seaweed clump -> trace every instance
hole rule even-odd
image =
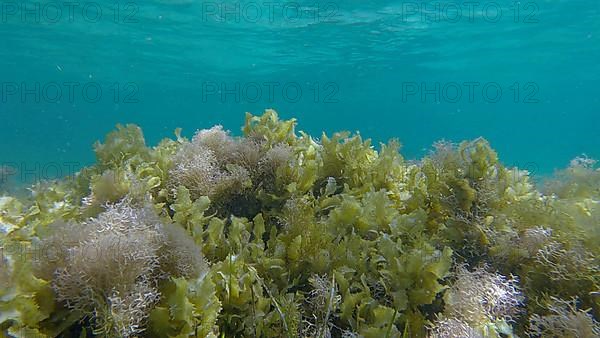
[[[579,158],[538,191],[526,171],[505,167],[488,142],[482,138],[457,144],[441,142],[421,162],[405,162],[396,139],[376,147],[358,134],[337,133],[316,138],[296,130],[296,120],[281,120],[275,111],[269,110],[259,117],[247,113],[241,136],[235,136],[219,126],[197,131],[191,139],[182,138],[180,131],[152,147],[146,145],[141,129],[133,125],[120,126],[95,145],[97,163],[68,178],[34,185],[29,198],[0,197],[0,333],[18,337],[88,337],[97,335],[112,337],[502,337],[533,336],[597,337],[600,302],[600,229],[600,181],[594,161]]]

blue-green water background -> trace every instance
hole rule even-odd
[[[596,0],[560,0],[460,2],[336,1],[258,2],[178,0],[131,2],[82,2],[71,14],[63,2],[3,1],[0,28],[0,79],[4,89],[0,107],[0,162],[39,172],[48,163],[86,165],[95,161],[91,145],[119,123],[136,123],[142,127],[150,145],[182,126],[185,136],[197,129],[219,124],[238,133],[246,112],[259,113],[266,108],[275,108],[284,117],[298,117],[300,129],[318,135],[323,131],[356,130],[378,142],[395,136],[402,141],[405,158],[418,158],[427,152],[433,142],[442,139],[457,141],[482,136],[490,140],[505,164],[522,166],[541,176],[568,164],[572,158],[583,153],[600,159],[600,2]],[[407,94],[406,90],[423,86],[430,89],[440,85],[440,97]],[[494,103],[480,92],[485,83],[502,90],[502,97]],[[238,95],[213,93],[213,87],[239,88]],[[479,83],[471,101],[465,83]],[[72,99],[68,97],[67,83],[77,83]],[[39,99],[25,91],[39,85]],[[56,85],[63,91],[61,100],[53,100]],[[103,90],[98,102],[91,102],[97,87]],[[456,84],[463,90],[461,98],[454,100]],[[269,98],[268,83],[279,83]],[[83,85],[94,87],[84,97]],[[87,3],[87,15],[81,12]],[[17,93],[8,92],[16,85]]]

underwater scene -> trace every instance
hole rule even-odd
[[[600,164],[600,23],[600,0],[390,0],[368,1],[342,0],[0,0],[0,337],[205,337],[400,338],[547,337],[600,338]]]

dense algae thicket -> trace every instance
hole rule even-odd
[[[261,116],[247,115],[242,137],[234,137],[220,127],[198,131],[190,141],[177,134],[154,147],[146,146],[140,129],[134,125],[120,126],[95,147],[98,163],[65,180],[38,184],[29,199],[0,197],[0,336],[35,337],[418,337],[600,337],[600,172],[589,159],[579,159],[538,192],[525,171],[503,167],[485,139],[456,144],[442,143],[417,164],[402,159],[397,140],[376,148],[359,136],[342,133],[316,138],[295,130],[295,120],[283,121],[270,109]]]

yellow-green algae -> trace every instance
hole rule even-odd
[[[486,140],[478,139],[456,145],[438,142],[431,154],[417,163],[405,161],[399,153],[399,143],[394,140],[375,149],[368,140],[344,132],[318,138],[295,132],[296,120],[281,120],[269,109],[262,116],[247,115],[242,137],[234,137],[220,127],[200,131],[190,140],[177,135],[148,148],[138,126],[120,126],[94,147],[98,162],[70,178],[34,185],[30,199],[1,197],[0,336],[35,337],[137,336],[148,337],[503,337],[529,336],[594,337],[600,336],[600,172],[589,159],[579,159],[538,192],[525,171],[504,167]]]

